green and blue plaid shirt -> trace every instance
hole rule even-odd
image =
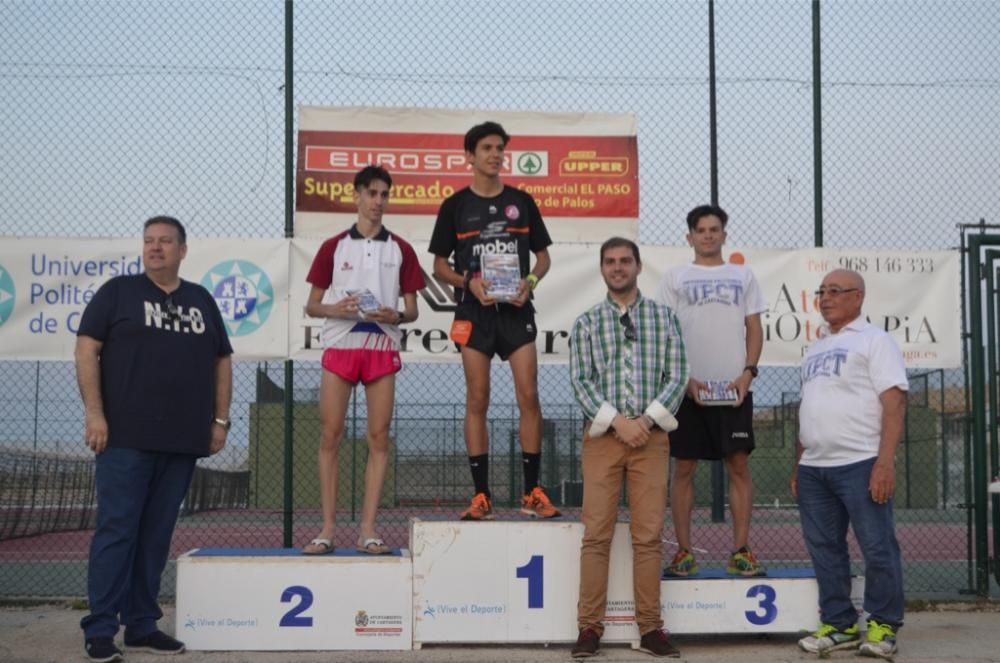
[[[586,417],[592,421],[590,436],[596,437],[605,433],[614,417],[619,414],[629,417],[648,415],[664,430],[672,430],[677,426],[674,417],[686,390],[688,370],[679,321],[671,309],[640,294],[627,312],[609,297],[576,319],[572,332],[570,350],[571,379],[575,397]],[[621,319],[627,314],[635,330],[634,341],[626,337],[626,325]]]

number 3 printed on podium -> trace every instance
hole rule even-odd
[[[759,584],[749,588],[746,593],[746,598],[757,598],[758,602],[757,609],[745,611],[745,615],[748,621],[755,625],[761,626],[772,623],[776,619],[778,611],[775,604],[776,592],[772,586],[763,584]],[[763,614],[759,614],[759,610],[763,610]]]

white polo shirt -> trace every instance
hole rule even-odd
[[[313,285],[326,290],[322,302],[326,304],[336,303],[347,296],[349,291],[367,288],[384,307],[396,308],[401,294],[414,292],[425,287],[425,282],[414,251],[409,243],[382,227],[375,237],[367,238],[359,233],[355,224],[348,229],[325,241],[316,255],[306,280]],[[325,347],[329,347],[348,334],[355,325],[364,318],[359,315],[357,320],[334,318],[325,318],[320,336]],[[397,325],[376,323],[398,348],[402,334]]]
[[[691,377],[701,380],[733,380],[742,373],[746,365],[746,317],[766,311],[767,306],[760,288],[751,270],[744,265],[726,264],[715,266],[700,266],[692,263],[674,267],[665,274],[659,290],[659,300],[673,310],[679,318]]]
[[[801,400],[799,412],[799,440],[803,447],[802,465],[825,467],[847,465],[877,456],[880,443],[882,405],[878,395],[893,387],[908,391],[908,383],[902,353],[892,337],[883,330],[858,317],[833,335],[827,326],[823,328],[824,335],[810,346],[801,366]]]

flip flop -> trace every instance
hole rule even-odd
[[[389,553],[391,550],[384,542],[381,538],[368,538],[364,539],[359,539],[356,549],[358,552],[373,555],[380,555]]]
[[[335,549],[331,539],[317,537],[312,540],[302,550],[302,554],[309,555],[324,555],[333,553]],[[320,548],[317,550],[306,550],[310,546],[314,546]]]

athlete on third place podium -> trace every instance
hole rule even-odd
[[[663,278],[659,298],[676,312],[681,322],[691,375],[686,395],[677,414],[679,428],[671,437],[671,456],[675,459],[671,493],[671,511],[679,549],[664,571],[671,576],[695,575],[699,569],[692,550],[691,517],[694,501],[694,475],[699,460],[724,460],[729,479],[729,500],[733,523],[733,546],[726,572],[744,576],[761,575],[765,572],[748,546],[752,504],[752,482],[748,456],[754,450],[752,381],[757,375],[757,364],[764,344],[760,313],[768,309],[753,273],[744,265],[724,263],[722,252],[728,215],[718,206],[706,205],[694,208],[687,216],[688,242],[694,250],[694,261],[671,269]],[[735,405],[707,405],[703,395],[709,381],[735,392]]]

